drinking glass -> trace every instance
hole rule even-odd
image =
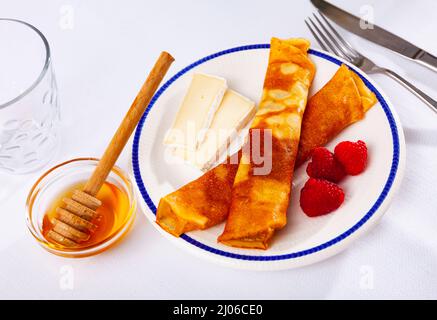
[[[60,114],[56,82],[51,60],[50,49],[47,39],[39,30],[30,24],[20,20],[0,18],[0,156],[0,172],[20,174],[34,171],[45,165],[53,156],[57,150],[58,140],[58,131]]]

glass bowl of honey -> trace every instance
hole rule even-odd
[[[89,235],[87,240],[79,243],[73,247],[68,247],[54,241],[47,235],[53,227],[53,222],[56,217],[56,208],[62,206],[62,199],[71,197],[74,190],[81,189],[94,170],[98,163],[98,159],[92,158],[78,158],[60,164],[49,170],[41,176],[31,189],[26,202],[26,222],[31,233],[43,248],[54,254],[66,257],[75,258],[92,256],[105,250],[117,243],[126,235],[132,225],[135,218],[136,206],[136,201],[131,180],[120,168],[114,166],[104,184],[96,196],[103,203],[97,210],[97,217],[91,222],[98,227]]]

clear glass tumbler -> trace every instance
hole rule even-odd
[[[58,143],[58,130],[60,115],[56,81],[51,62],[50,48],[47,39],[38,29],[28,23],[13,19],[6,19],[0,18],[0,154],[0,172],[15,173],[19,174],[31,172],[44,166],[56,152]]]

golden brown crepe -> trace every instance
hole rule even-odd
[[[362,118],[364,114],[376,101],[375,95],[368,89],[360,78],[353,72],[348,70],[346,66],[341,66],[335,75],[322,89],[309,99],[304,116],[296,165],[302,164],[308,157],[313,148],[324,145],[347,126]],[[219,165],[206,173],[202,176],[164,197],[160,201],[157,212],[157,223],[166,231],[176,236],[189,231],[208,228],[222,222],[227,218],[231,200],[231,190],[239,163],[237,160],[232,163],[228,163]],[[216,179],[217,175],[223,179]],[[310,122],[314,125],[306,125]],[[335,98],[329,96],[334,94]],[[318,140],[317,137],[324,137]]]
[[[276,230],[282,228],[286,223],[287,209],[289,204],[294,166],[297,155],[301,129],[301,124],[307,100],[309,89],[315,73],[315,66],[308,57],[309,41],[302,39],[281,40],[273,37],[271,43],[269,60],[264,84],[263,95],[249,133],[250,140],[248,149],[243,148],[243,152],[233,186],[231,204],[228,217],[223,234],[217,240],[223,244],[236,247],[267,249],[269,241]],[[261,165],[255,157],[259,152],[260,146],[265,160]],[[259,141],[254,141],[254,132],[260,132]],[[271,147],[265,146],[265,139],[271,139]],[[266,161],[270,161],[269,170],[260,170],[266,167]]]
[[[360,77],[343,64],[321,90],[316,93],[309,101],[304,116],[302,126],[302,133],[299,146],[299,153],[296,162],[297,167],[304,162],[310,157],[312,150],[316,147],[324,145],[335,137],[339,133],[351,124],[362,119],[367,111],[375,104],[377,100],[375,94],[368,89]]]
[[[226,219],[228,213],[234,179],[238,166],[237,164],[230,164],[228,160],[227,163],[221,164],[210,170],[197,179],[164,197],[160,200],[157,211],[156,222],[166,231],[175,236],[179,236],[188,231],[205,229],[220,223]]]

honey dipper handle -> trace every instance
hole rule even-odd
[[[150,102],[150,101],[174,59],[168,52],[162,52],[159,57],[128,111],[99,162],[92,175],[86,184],[83,191],[93,196],[97,194],[107,177],[128,140]]]

